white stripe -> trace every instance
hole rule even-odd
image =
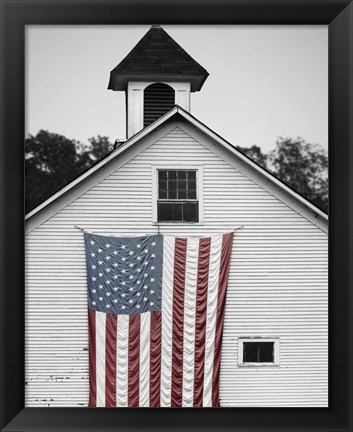
[[[193,407],[194,379],[194,366],[195,344],[195,315],[196,301],[197,279],[198,264],[199,244],[199,239],[188,238],[187,242],[185,283],[184,302],[184,323],[183,346],[183,371],[182,394],[182,406],[189,407]]]
[[[106,343],[106,313],[96,311],[96,386],[97,384],[96,405],[98,407],[105,407],[105,367],[106,351],[105,347]]]
[[[117,368],[116,378],[117,396],[117,407],[128,407],[128,353],[129,331],[129,315],[119,315],[117,322],[117,348],[116,352],[117,358],[116,364]]]
[[[203,407],[212,407],[212,380],[213,374],[214,352],[216,326],[218,289],[219,278],[220,262],[222,247],[222,243],[223,235],[211,237],[211,245],[209,269],[208,289],[207,312],[206,327],[205,350],[204,382],[203,401]]]
[[[174,260],[175,238],[170,236],[164,236],[163,249],[163,274],[162,297],[162,339],[161,362],[161,407],[171,407],[171,379],[172,335],[172,312],[173,290],[174,264]]]
[[[140,363],[139,396],[139,407],[149,407],[149,403],[150,363],[150,328],[151,314],[152,313],[149,312],[141,314],[140,327]]]

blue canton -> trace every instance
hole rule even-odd
[[[115,237],[101,236],[85,233],[86,258],[88,283],[88,307],[93,310],[107,313],[120,314],[134,314],[161,310],[163,262],[163,235],[157,235],[138,237]]]

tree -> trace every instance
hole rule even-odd
[[[261,149],[258,145],[254,145],[249,148],[237,146],[236,148],[239,150],[255,162],[262,166],[263,168],[267,168],[267,162],[268,158],[267,154],[262,153]]]
[[[93,164],[107,154],[113,146],[109,142],[107,137],[90,138],[90,145],[85,146],[78,141],[69,139],[61,135],[49,132],[41,129],[36,136],[29,135],[25,142],[25,199],[26,213],[30,211],[56,192],[74,179]]]
[[[291,139],[293,138],[279,138],[276,142],[276,147],[269,155],[269,168],[276,176],[310,201],[326,212],[328,212],[328,157],[327,153],[320,145],[307,143],[301,138]]]

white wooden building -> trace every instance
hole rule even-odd
[[[86,267],[83,234],[76,226],[97,234],[123,236],[143,235],[157,232],[175,235],[206,236],[244,226],[235,232],[226,303],[221,363],[220,392],[221,405],[225,407],[326,407],[328,402],[328,219],[324,213],[245,156],[190,114],[190,93],[200,90],[208,74],[159,27],[152,27],[131,53],[112,71],[109,88],[127,92],[127,140],[116,147],[113,152],[26,216],[26,406],[76,407],[88,405],[88,340]]]

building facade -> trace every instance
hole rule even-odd
[[[226,303],[221,362],[220,399],[221,407],[328,407],[328,224],[326,215],[249,159],[190,114],[190,93],[201,89],[208,73],[159,27],[152,27],[130,54],[112,71],[109,89],[127,92],[127,140],[104,159],[26,216],[26,406],[78,407],[88,405],[88,341],[86,264],[82,228],[89,232],[103,235],[134,236],[157,233],[185,236],[206,236],[236,229],[232,253]]]

